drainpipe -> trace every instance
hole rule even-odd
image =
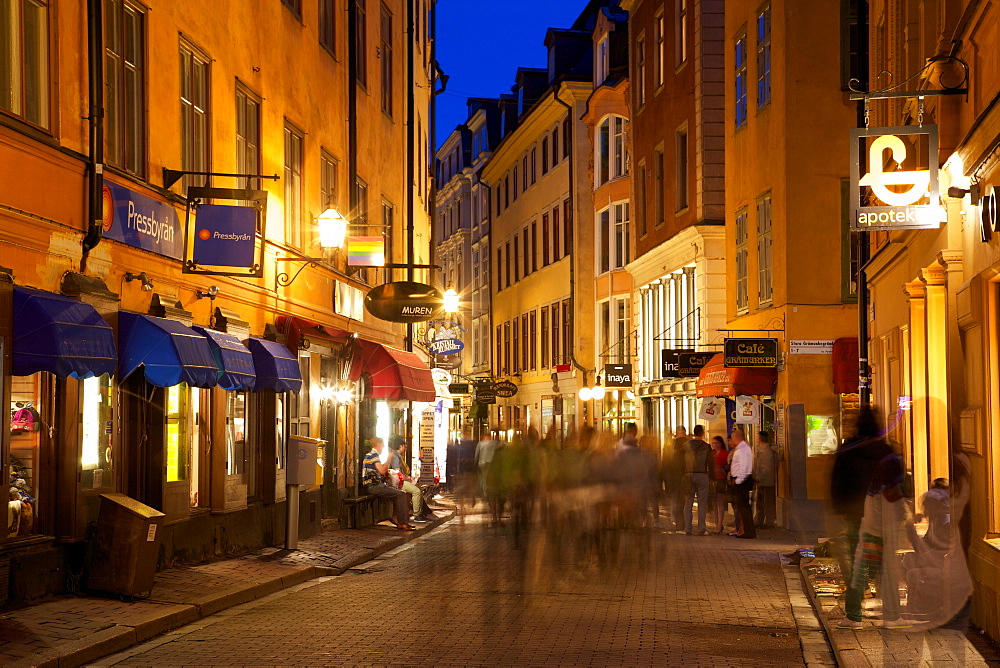
[[[570,248],[570,293],[571,313],[575,316],[575,308],[576,304],[575,295],[576,287],[575,276],[576,254],[575,249]],[[568,168],[569,172],[569,198],[571,205],[571,211],[575,210],[575,189],[574,172],[575,152],[571,143]],[[589,370],[580,364],[575,356],[575,350],[570,350],[570,359],[576,369],[583,373],[584,385]],[[564,106],[572,119],[572,106],[561,99],[557,90],[554,96],[555,101]],[[577,133],[572,130],[570,140],[575,140]],[[576,225],[577,217],[574,213],[572,224]],[[575,245],[578,239],[575,232],[573,237]],[[564,137],[562,141],[566,142],[568,138]],[[568,221],[564,220],[564,225],[568,225]]]
[[[88,197],[88,230],[82,242],[83,256],[81,260],[81,272],[85,271],[86,258],[89,252],[99,244],[102,238],[103,222],[104,115],[103,90],[104,69],[103,64],[103,41],[102,0],[88,0],[87,7],[88,35],[89,130]]]
[[[347,74],[348,102],[347,116],[348,130],[348,158],[347,162],[349,185],[349,218],[353,219],[358,209],[357,174],[357,78],[356,74],[358,62],[357,45],[357,0],[347,0],[348,50]],[[352,434],[356,449],[356,455],[354,459],[355,475],[354,496],[361,496],[362,491],[361,482],[363,471],[363,459],[365,454],[360,430],[358,406],[361,400],[361,392],[356,388],[355,393],[356,398]]]

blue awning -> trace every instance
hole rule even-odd
[[[193,330],[205,336],[208,340],[218,369],[218,385],[226,390],[244,390],[249,389],[253,386],[255,378],[255,370],[251,353],[236,337],[230,334],[198,326],[192,326]]]
[[[205,388],[215,386],[219,373],[208,339],[178,321],[123,311],[119,314],[119,377],[123,380],[142,365],[146,379],[152,384],[161,387],[169,387],[185,382],[192,386]]]
[[[40,371],[47,371],[61,377],[85,378],[114,373],[117,359],[113,330],[91,305],[58,294],[14,286],[13,305],[12,375],[21,376],[30,375]]]
[[[252,337],[247,342],[247,346],[252,354],[256,377],[253,387],[254,391],[269,389],[279,392],[289,391],[297,392],[301,389],[302,381],[298,361],[295,355],[291,352],[284,345],[263,339]]]

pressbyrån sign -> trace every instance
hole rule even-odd
[[[850,192],[851,230],[858,231],[912,229],[936,229],[940,227],[942,211],[939,198],[938,167],[938,133],[935,125],[858,128],[851,130],[851,188]],[[866,173],[862,175],[862,156],[866,157],[865,163]],[[885,169],[895,163],[896,169]],[[919,165],[926,165],[927,169],[918,169]]]
[[[193,242],[193,261],[199,265],[209,265],[222,267],[251,268],[255,262],[257,219],[257,210],[253,207],[213,205],[197,205],[195,221],[196,231]]]
[[[777,339],[755,339],[743,338],[737,339],[727,338],[724,342],[724,367],[729,368],[772,368],[777,367],[778,356],[777,351]]]
[[[103,234],[106,238],[168,257],[179,260],[183,259],[183,237],[177,212],[170,204],[158,201],[106,180],[103,187]]]

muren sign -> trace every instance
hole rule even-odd
[[[736,339],[726,338],[724,344],[724,367],[729,368],[773,368],[777,366],[778,357],[777,352],[777,339],[750,339],[746,338]]]
[[[364,300],[365,309],[379,319],[403,323],[427,321],[433,319],[435,312],[441,308],[444,299],[442,293],[432,286],[410,281],[396,281],[377,286],[369,291]]]

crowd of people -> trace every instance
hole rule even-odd
[[[640,435],[635,423],[627,423],[620,438],[609,432],[585,427],[564,437],[553,429],[543,436],[533,426],[508,442],[491,438],[476,442],[466,438],[453,451],[456,462],[448,477],[460,503],[482,499],[488,505],[491,525],[500,526],[508,518],[518,530],[534,519],[549,523],[566,521],[591,529],[648,527],[690,535],[706,535],[710,532],[748,539],[756,537],[756,530],[775,526],[775,470],[778,457],[767,432],[758,432],[751,447],[742,428],[735,428],[727,438],[716,436],[707,443],[704,427],[697,424],[689,435],[684,427],[678,427],[661,457],[660,440],[651,434]]]

